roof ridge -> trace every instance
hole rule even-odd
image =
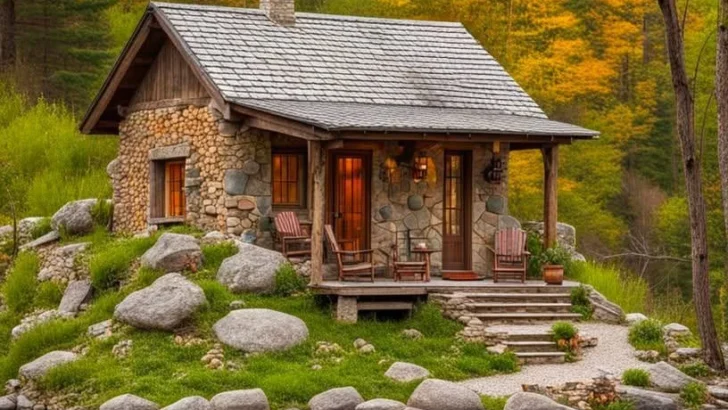
[[[295,12],[296,18],[300,17],[310,19],[331,20],[352,21],[377,23],[389,23],[405,25],[439,26],[454,27],[465,27],[461,22],[424,20],[389,18],[384,17],[354,16],[321,13],[301,12]],[[177,3],[161,2],[151,1],[149,7],[160,8],[168,8],[192,10],[203,10],[232,12],[244,14],[253,14],[257,15],[264,14],[260,9],[252,8],[208,5],[185,3]]]

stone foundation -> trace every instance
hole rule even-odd
[[[618,399],[616,388],[618,381],[615,377],[609,376],[604,376],[589,380],[574,382],[569,382],[564,384],[547,386],[535,385],[523,385],[522,387],[525,392],[530,392],[544,395],[558,402],[563,403],[575,408],[589,410],[593,405],[600,404],[608,404]]]

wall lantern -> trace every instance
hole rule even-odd
[[[428,158],[424,152],[422,152],[414,158],[413,179],[416,183],[426,179],[428,171]]]
[[[485,170],[483,171],[483,175],[486,182],[493,184],[499,184],[502,182],[503,168],[503,162],[501,158],[500,151],[500,142],[497,141],[493,143],[493,153],[490,164],[486,166]]]
[[[382,165],[380,173],[380,178],[383,182],[390,183],[394,183],[398,182],[398,175],[397,171],[398,166],[396,161],[393,157],[388,157]]]

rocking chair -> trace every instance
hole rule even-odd
[[[517,228],[501,229],[496,233],[495,242],[495,254],[493,274],[493,279],[496,283],[502,279],[515,279],[525,283],[528,263],[528,259],[530,255],[526,248],[526,242],[527,235],[525,231]]]

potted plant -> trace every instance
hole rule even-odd
[[[543,278],[546,283],[552,285],[560,285],[563,283],[564,273],[564,267],[570,260],[570,256],[566,250],[558,246],[551,248],[545,249],[541,254],[537,256],[543,272]]]

